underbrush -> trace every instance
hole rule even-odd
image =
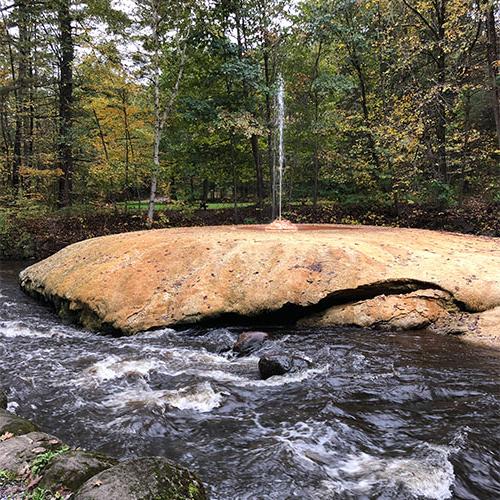
[[[81,207],[50,212],[36,206],[0,208],[0,259],[42,259],[70,244],[89,238],[106,235],[147,229],[145,213],[136,211],[111,210],[107,208]],[[445,209],[414,204],[402,206],[398,210],[388,205],[344,205],[333,203],[322,203],[315,207],[309,204],[292,204],[284,207],[283,216],[295,223],[336,223],[421,228],[490,236],[500,236],[500,203],[485,203],[480,200],[469,200],[464,206]],[[261,208],[247,204],[238,208],[237,213],[231,208],[201,210],[197,209],[164,209],[156,212],[154,228],[243,224],[270,223],[270,207]]]

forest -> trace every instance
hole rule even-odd
[[[498,6],[494,0],[224,0],[193,1],[130,0],[126,2],[105,0],[2,0],[0,4],[0,233],[7,234],[11,216],[92,213],[134,214],[149,226],[161,219],[162,210],[229,209],[231,220],[252,222],[259,213],[270,221],[273,195],[273,166],[277,162],[276,89],[281,77],[285,87],[285,169],[283,195],[285,207],[307,210],[307,218],[322,217],[326,207],[381,209],[398,215],[413,207],[443,210],[472,206],[477,213],[497,210],[500,199],[500,66],[498,50]],[[253,208],[245,219],[244,209]]]

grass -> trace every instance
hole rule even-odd
[[[47,500],[47,499],[52,497],[51,492],[46,490],[42,488],[36,488],[35,490],[27,495],[26,500]]]
[[[9,482],[14,481],[18,478],[17,477],[16,474],[10,471],[4,469],[0,469],[0,485],[4,485]]]
[[[200,205],[199,203],[167,203],[159,202],[155,204],[155,210],[161,211],[162,210],[176,210],[180,211],[187,210],[194,210],[199,209]],[[148,201],[141,201],[141,204],[137,201],[130,201],[128,202],[118,202],[117,206],[123,209],[127,206],[128,210],[136,210],[147,211],[148,207]],[[233,208],[233,202],[215,202],[213,203],[207,202],[207,209],[212,210]],[[237,207],[246,207],[255,205],[255,202],[239,202]]]

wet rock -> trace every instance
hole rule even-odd
[[[219,329],[208,331],[203,337],[203,344],[206,350],[210,352],[219,354],[230,351],[234,345],[235,339],[235,335],[229,331],[225,329]]]
[[[302,370],[307,369],[310,365],[309,361],[299,357],[280,354],[270,354],[261,357],[258,365],[261,378],[265,380],[273,376],[296,372]]]
[[[53,459],[43,472],[43,476],[38,486],[42,488],[55,491],[63,488],[74,492],[88,480],[97,474],[112,467],[118,463],[118,461],[104,455],[80,450],[73,450],[60,455]]]
[[[7,408],[8,400],[6,393],[3,389],[0,388],[0,409],[5,409]]]
[[[251,331],[240,334],[237,340],[232,349],[240,356],[248,355],[260,348],[265,341],[268,340],[269,336],[267,333],[258,331]]]
[[[96,475],[86,482],[76,493],[72,500],[124,500],[169,499],[204,500],[208,498],[201,482],[196,476],[186,469],[165,458],[157,457],[148,457],[136,459],[121,463]]]
[[[36,431],[38,430],[37,426],[31,422],[25,419],[7,411],[3,409],[0,409],[0,436],[6,433],[14,434],[12,435],[16,436],[21,435]]]
[[[0,469],[17,474],[22,474],[30,465],[37,456],[50,450],[54,451],[63,447],[63,443],[58,439],[51,435],[40,432],[30,432],[30,433],[8,439],[4,441],[0,442]]]

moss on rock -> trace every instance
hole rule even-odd
[[[32,422],[7,411],[3,409],[0,409],[0,435],[7,433],[13,434],[15,436],[26,434],[38,430],[37,426]]]
[[[123,462],[94,476],[81,487],[74,496],[74,500],[122,500],[126,499],[141,500],[207,500],[207,496],[202,482],[190,471],[165,458],[159,457],[146,457]]]

